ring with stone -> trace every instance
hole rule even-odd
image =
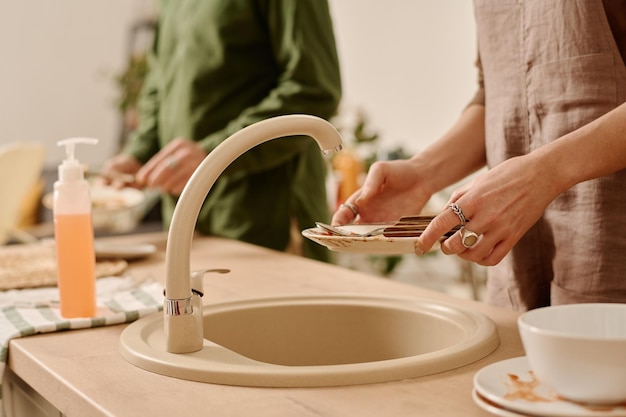
[[[178,160],[176,158],[172,157],[168,157],[166,160],[166,166],[171,169],[175,168],[178,164]]]
[[[358,216],[358,211],[356,207],[356,206],[351,203],[347,202],[341,204],[341,207],[345,207],[351,210],[356,218],[357,214]]]
[[[451,203],[448,207],[458,216],[460,221],[460,225],[463,226],[465,225],[467,220],[463,213],[461,209],[456,203]]]
[[[464,247],[466,248],[470,248],[476,244],[479,238],[479,236],[477,233],[473,232],[468,229],[462,226],[461,231],[461,241]]]

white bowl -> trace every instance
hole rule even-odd
[[[144,213],[145,194],[141,191],[133,188],[126,188],[118,189],[108,186],[97,184],[91,184],[90,191],[92,202],[92,221],[94,229],[110,232],[127,232],[133,230],[138,224]],[[53,193],[49,193],[44,196],[43,201],[43,205],[47,208],[52,209],[53,205]]]
[[[626,402],[626,304],[597,304],[576,304],[546,307],[525,312],[518,319],[519,331],[530,367],[539,380],[552,388],[556,393],[564,398],[579,402],[595,404],[612,404]]]

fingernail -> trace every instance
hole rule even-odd
[[[419,256],[423,255],[424,253],[424,252],[418,245],[416,241],[414,248],[415,254]]]

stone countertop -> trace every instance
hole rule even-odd
[[[45,334],[11,340],[9,351],[9,367],[67,417],[112,416],[136,417],[181,415],[186,417],[201,416],[338,416],[486,416],[490,415],[473,403],[471,396],[473,374],[488,364],[524,354],[516,324],[517,313],[476,302],[456,298],[417,287],[234,241],[207,237],[195,237],[192,247],[191,269],[210,268],[230,268],[232,273],[224,275],[206,274],[204,304],[238,299],[299,294],[343,293],[412,296],[453,303],[482,312],[496,323],[501,341],[500,346],[486,358],[461,368],[438,374],[418,378],[386,383],[324,388],[255,388],[217,385],[181,380],[148,372],[126,362],[119,352],[119,337],[125,325]],[[131,263],[129,273],[138,280],[149,275],[164,282],[165,236],[164,232],[111,238],[121,243],[156,243],[160,251],[147,259]]]

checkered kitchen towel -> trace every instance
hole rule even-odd
[[[97,301],[97,317],[68,319],[61,317],[58,305],[58,289],[54,287],[4,291],[0,292],[0,381],[5,369],[8,352],[9,341],[15,338],[50,332],[106,326],[130,322],[148,314],[161,310],[163,302],[163,289],[162,285],[152,280],[145,280],[139,283],[128,277],[107,277],[98,279],[96,283]]]

